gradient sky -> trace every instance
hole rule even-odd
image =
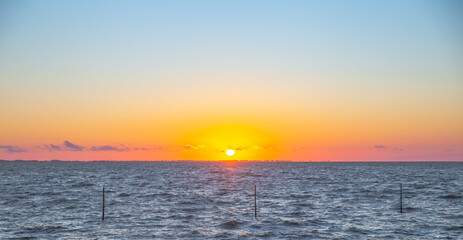
[[[293,160],[302,161],[463,160],[463,3],[458,1],[203,1],[10,1],[0,0],[0,159],[125,160]],[[225,153],[225,149],[237,149],[236,154],[229,158]]]

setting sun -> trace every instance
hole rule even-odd
[[[226,152],[227,155],[229,156],[233,156],[235,154],[235,150],[231,149],[227,149]]]

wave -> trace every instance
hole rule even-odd
[[[227,229],[235,229],[240,226],[244,224],[243,223],[239,221],[235,220],[230,220],[232,221],[223,222],[225,223],[220,224],[221,227]]]
[[[449,194],[449,195],[438,196],[440,197],[438,198],[447,199],[459,199],[463,197],[460,195]]]
[[[95,184],[88,182],[81,182],[77,183],[70,186],[74,188],[77,187],[87,187],[94,186]]]
[[[116,196],[121,197],[126,197],[130,196],[130,194],[123,192],[121,193],[120,193]]]

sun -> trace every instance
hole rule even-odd
[[[233,156],[235,154],[235,150],[231,149],[227,149],[226,152],[227,155],[229,156]]]

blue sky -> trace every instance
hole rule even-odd
[[[4,132],[9,131],[0,140],[0,144],[21,143],[13,133],[25,131],[41,132],[49,122],[55,121],[60,130],[91,123],[83,117],[117,119],[130,115],[142,118],[146,116],[177,116],[186,117],[219,114],[223,107],[240,116],[267,116],[280,115],[303,122],[315,122],[325,118],[339,121],[347,115],[351,122],[379,122],[376,127],[396,132],[398,139],[403,129],[412,128],[415,132],[433,131],[445,133],[429,133],[426,138],[443,139],[441,148],[458,148],[462,143],[463,128],[458,123],[463,117],[463,22],[461,1],[155,1],[3,1],[0,6],[0,105],[4,112]],[[55,136],[54,142],[69,139],[66,135],[60,139]],[[371,145],[387,144],[373,141]],[[36,124],[24,119],[35,119]],[[438,149],[437,143],[428,143]]]

